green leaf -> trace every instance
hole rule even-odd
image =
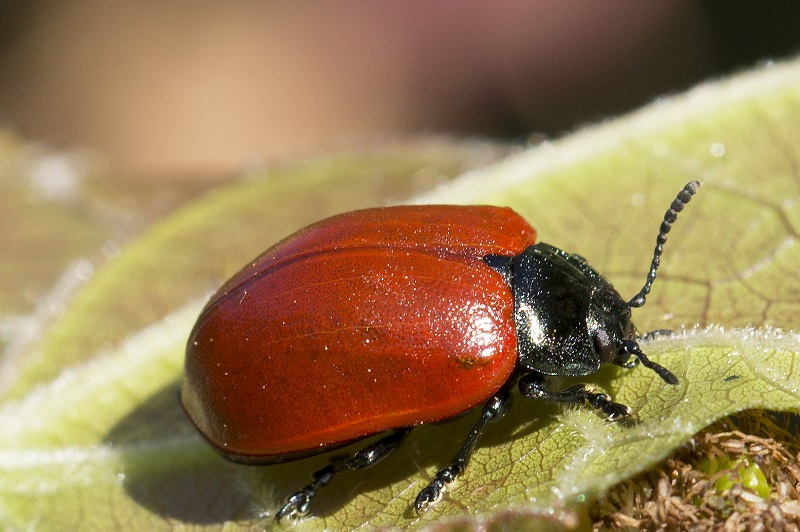
[[[684,182],[696,178],[705,184],[673,228],[649,302],[633,314],[639,330],[678,328],[681,332],[642,344],[649,357],[671,369],[681,382],[671,387],[647,369],[605,368],[589,379],[633,410],[639,421],[622,424],[608,423],[587,408],[563,408],[517,398],[511,413],[492,428],[478,447],[469,468],[438,505],[419,517],[410,510],[418,490],[453,456],[475,419],[475,413],[442,425],[418,427],[399,451],[370,471],[339,475],[314,500],[315,517],[302,522],[302,529],[348,529],[385,526],[451,528],[494,526],[559,528],[586,525],[584,500],[651,466],[716,419],[749,408],[800,411],[800,326],[800,255],[797,244],[799,195],[797,133],[800,122],[800,62],[765,67],[733,79],[701,86],[686,95],[662,101],[634,114],[516,154],[493,166],[467,174],[414,199],[419,202],[495,203],[513,206],[537,228],[541,240],[582,255],[613,281],[623,295],[633,295],[643,283],[662,214]],[[186,420],[176,400],[185,339],[208,293],[262,249],[301,226],[334,212],[402,200],[439,182],[410,182],[407,176],[448,174],[479,165],[481,148],[422,144],[397,150],[311,162],[220,188],[166,217],[121,248],[66,304],[61,318],[44,324],[42,336],[3,360],[0,383],[0,523],[7,528],[264,528],[283,498],[308,482],[310,473],[328,462],[328,455],[260,469],[229,464],[214,454]]]

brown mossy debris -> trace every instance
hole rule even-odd
[[[660,469],[645,473],[620,484],[603,494],[591,505],[590,512],[594,530],[625,529],[658,530],[800,530],[800,443],[796,437],[798,417],[788,414],[768,414],[762,411],[749,411],[716,422],[679,449]]]

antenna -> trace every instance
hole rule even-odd
[[[657,238],[653,257],[647,279],[644,285],[637,295],[632,298],[628,303],[629,308],[637,308],[643,306],[646,298],[656,277],[656,272],[660,264],[660,257],[663,252],[663,246],[671,229],[672,225],[676,220],[678,215],[698,190],[700,186],[699,181],[690,181],[681,190],[664,215]]]
[[[650,360],[641,350],[636,342],[632,340],[624,340],[622,342],[626,352],[636,356],[641,362],[643,366],[652,370],[667,383],[674,385],[679,383],[678,378],[666,368],[655,362]]]

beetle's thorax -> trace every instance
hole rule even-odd
[[[510,279],[515,301],[515,323],[517,334],[519,366],[547,375],[580,376],[598,371],[601,364],[618,360],[623,340],[633,339],[635,331],[630,321],[630,308],[609,282],[580,256],[569,254],[543,242],[529,247],[510,262]]]

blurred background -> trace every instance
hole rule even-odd
[[[755,3],[742,1],[608,0],[604,2],[501,0],[491,2],[445,0],[393,2],[342,0],[335,2],[282,1],[108,2],[104,0],[0,0],[0,127],[58,150],[90,150],[100,155],[111,174],[150,178],[227,176],[248,168],[409,135],[445,133],[520,141],[561,135],[579,126],[631,110],[665,95],[681,91],[703,80],[748,68],[761,61],[793,56],[800,48],[800,3],[790,0]]]

